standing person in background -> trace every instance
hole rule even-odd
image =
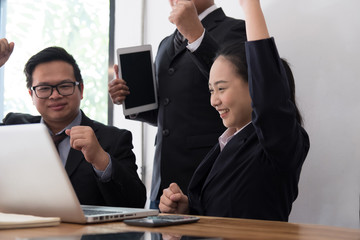
[[[1,40],[0,38],[0,67],[1,67],[6,63],[13,51],[14,47],[14,43],[12,42],[8,43],[8,42],[6,38],[2,38]]]
[[[186,191],[192,175],[198,165],[214,144],[225,129],[221,122],[216,111],[209,105],[208,76],[215,54],[221,45],[230,42],[246,41],[245,26],[244,21],[231,18],[226,16],[221,8],[217,8],[213,0],[169,0],[172,10],[168,19],[178,28],[173,34],[163,39],[159,46],[155,62],[156,79],[158,84],[159,108],[155,111],[143,112],[129,118],[145,122],[158,127],[157,132],[151,192],[151,208],[158,208],[159,199],[163,190],[172,182],[176,182]],[[115,79],[109,83],[109,93],[114,104],[121,104],[131,91],[126,85],[125,81],[119,78],[118,73]],[[114,72],[118,72],[117,65]]]
[[[36,116],[20,113],[8,113],[1,125],[44,123],[47,127],[51,136],[56,140],[60,157],[80,203],[84,205],[94,205],[144,208],[146,200],[146,189],[138,175],[133,151],[132,138],[131,132],[102,124],[87,117],[80,108],[80,103],[83,97],[84,85],[80,70],[73,56],[60,47],[49,47],[39,52],[30,58],[26,64],[24,70],[28,90],[33,103],[40,114]]]
[[[210,71],[209,89],[211,93],[211,105],[218,111],[223,122],[227,129],[219,139],[219,143],[213,148],[201,163],[195,172],[189,185],[187,197],[176,183],[172,183],[163,193],[160,204],[160,212],[182,214],[187,213],[199,215],[246,218],[268,220],[287,221],[292,208],[292,204],[298,196],[298,185],[301,169],[310,147],[309,138],[307,133],[302,126],[302,120],[295,101],[295,86],[293,77],[290,69],[286,62],[279,57],[274,39],[270,38],[259,0],[239,0],[245,14],[246,27],[248,42],[238,44],[222,49],[219,53]]]

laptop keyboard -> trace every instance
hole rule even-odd
[[[83,209],[84,215],[89,216],[97,215],[114,214],[119,214],[123,212],[121,211],[107,211],[92,209]]]

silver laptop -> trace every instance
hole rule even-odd
[[[45,125],[40,124],[28,124],[22,125],[0,126],[0,212],[26,214],[41,216],[60,217],[63,222],[80,223],[90,223],[112,221],[150,216],[158,214],[158,210],[152,210],[137,208],[129,208],[107,207],[82,205],[81,206],[66,172],[62,164],[56,149]]]

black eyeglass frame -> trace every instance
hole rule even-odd
[[[77,86],[81,84],[77,81],[73,82],[62,82],[58,84],[54,85],[40,84],[42,85],[32,86],[30,89],[34,91],[36,96],[41,99],[46,99],[50,97],[53,93],[54,88],[56,89],[59,94],[60,95],[65,96],[69,96],[73,94],[74,94],[76,85]],[[72,84],[73,86],[73,90],[71,94],[65,94],[65,95],[59,92],[58,86],[65,84]],[[51,87],[51,90],[49,96],[45,97],[39,97],[36,90],[37,87]]]

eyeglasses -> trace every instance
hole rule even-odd
[[[60,95],[65,96],[69,96],[73,94],[75,89],[75,86],[77,86],[81,83],[77,82],[66,82],[64,83],[60,83],[56,85],[40,85],[31,87],[31,90],[33,90],[38,98],[43,99],[49,98],[52,94],[53,92],[54,87]]]

